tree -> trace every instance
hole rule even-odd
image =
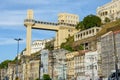
[[[107,17],[106,16],[104,21],[105,23],[110,22],[110,19]]]
[[[74,49],[75,51],[84,50],[83,44],[82,46],[81,44],[74,47]]]
[[[45,44],[45,49],[52,50],[54,50],[54,42],[55,40],[54,39],[50,41]]]
[[[101,19],[97,16],[91,14],[91,15],[86,16],[83,20],[84,29],[87,29],[95,26],[100,27],[102,23],[101,24]]]
[[[84,30],[84,28],[83,21],[79,22],[76,26],[76,29],[79,30]]]
[[[66,42],[65,42],[61,44],[61,48],[62,48],[69,51],[73,51],[72,44],[74,41],[74,36],[69,36],[71,37],[66,38]]]
[[[8,63],[13,62],[10,60],[6,60],[4,61],[0,64],[0,68],[7,68],[8,67]]]
[[[43,80],[51,80],[50,76],[48,74],[44,74],[43,76]]]

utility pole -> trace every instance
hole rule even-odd
[[[20,38],[15,38],[14,40],[18,41],[17,42],[17,57],[16,70],[16,78],[18,78],[18,59],[19,47],[19,41],[23,40]]]
[[[116,42],[115,38],[115,34],[112,30],[113,34],[113,38],[114,44],[114,49],[115,61],[115,68],[116,72],[115,77],[116,75],[116,80],[119,80],[118,75],[118,57],[116,49]]]

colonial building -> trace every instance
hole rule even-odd
[[[7,69],[0,69],[0,77],[1,75],[0,80],[4,80],[7,76]]]
[[[74,40],[76,41],[80,40],[94,36],[101,30],[101,27],[92,27],[92,28],[81,31],[74,34]]]
[[[68,52],[70,53],[66,53],[66,59],[67,63],[66,61],[67,65],[67,79],[70,80],[74,80],[75,78],[75,63],[74,58],[75,54],[79,53],[77,52]]]
[[[103,23],[106,17],[113,21],[114,20],[119,19],[120,17],[120,7],[119,3],[120,5],[120,0],[112,0],[112,1],[102,6],[97,8],[97,15],[102,19]]]
[[[40,74],[41,80],[44,74],[49,74],[49,69],[48,71],[49,64],[48,66],[49,62],[49,51],[44,49],[45,50],[41,50],[40,54],[41,52],[41,63],[40,70]]]
[[[68,51],[63,49],[55,49],[57,50],[53,50],[53,55],[55,59],[54,70],[55,75],[55,79],[60,80],[62,79],[63,80],[65,79],[66,80],[67,76],[66,71],[67,67],[66,63],[66,59],[65,54],[69,52]]]
[[[84,80],[90,80],[90,79],[94,80],[98,80],[99,79],[98,72],[98,52],[96,51],[88,51],[90,52],[86,52],[85,55],[85,61],[84,59],[85,63],[85,77],[86,79]]]
[[[120,39],[120,31],[118,30],[115,31],[111,32],[113,31],[111,31],[107,33],[102,36],[101,37],[101,52],[102,64],[101,68],[102,70],[102,74],[106,79],[111,73],[111,72],[115,71],[115,65],[116,61],[115,61],[117,57],[118,62],[117,62],[119,70],[120,68],[119,63],[120,65],[120,58],[119,60],[120,54],[119,55],[120,51],[120,41],[119,43]]]
[[[54,39],[47,39],[45,40],[34,40],[32,43],[31,50],[31,54],[35,53],[45,48],[45,44],[50,41]]]
[[[61,13],[59,14],[58,15],[58,23],[63,23],[76,25],[79,21],[79,16],[74,14],[65,13]]]
[[[40,63],[39,65],[40,60],[31,60],[29,63],[30,68],[29,79],[30,80],[34,80],[38,78],[39,78],[39,67]]]
[[[90,50],[94,51],[97,50],[97,39],[96,35],[99,31],[100,33],[101,27],[94,27],[92,28],[78,32],[79,33],[74,34],[74,41],[75,39],[74,45],[76,46],[80,44],[83,46],[84,50]]]
[[[8,66],[7,74],[9,78],[9,80],[11,80],[15,79],[16,75],[15,72],[16,74],[16,64],[12,63],[9,63]]]
[[[75,76],[76,80],[85,80],[85,52],[87,51],[84,50],[83,50],[76,52],[76,53],[74,57],[74,61],[76,62],[74,62],[75,70]]]

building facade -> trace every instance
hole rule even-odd
[[[103,74],[106,79],[109,75],[110,75],[112,70],[115,70],[115,66],[114,65],[115,61],[114,54],[114,45],[113,36],[111,32],[109,32],[107,33],[102,36],[101,37],[101,52],[102,64],[102,68],[101,66],[102,72],[102,76]]]
[[[101,51],[102,65],[101,70],[102,68],[102,76],[103,74],[106,79],[111,73],[111,72],[115,71],[115,67],[116,61],[115,60],[117,55],[118,60],[117,65],[118,63],[118,69],[120,69],[120,53],[119,55],[120,51],[120,41],[119,43],[120,39],[120,31],[118,30],[113,32],[111,31],[107,33],[102,36],[101,37]]]
[[[68,51],[63,49],[55,49],[57,50],[53,50],[53,55],[55,58],[54,71],[55,75],[55,79],[60,80],[62,79],[63,80],[65,79],[66,80],[67,76],[66,71],[67,70],[66,59],[65,54],[69,52]]]
[[[41,53],[41,64],[40,68],[41,66],[40,70],[40,74],[41,80],[44,74],[49,74],[48,70],[49,64],[48,66],[49,60],[49,51],[44,49],[45,50],[43,50],[39,53]]]
[[[15,77],[16,73],[15,75],[16,70],[15,67],[16,69],[16,64],[9,63],[8,65],[7,74],[8,78],[9,76],[9,80],[11,80],[15,79]]]
[[[96,35],[101,29],[101,27],[92,27],[94,28],[87,29],[79,32],[75,34],[74,35],[75,45],[78,46],[76,45],[81,44],[83,46],[84,50],[89,50],[93,51],[97,50],[97,39]]]
[[[29,63],[30,68],[29,79],[30,80],[34,80],[38,78],[39,78],[39,67],[40,63],[39,65],[40,60],[31,60]]]
[[[86,52],[85,55],[85,77],[86,79],[84,80],[90,80],[90,79],[94,80],[98,80],[99,79],[98,72],[98,52],[96,51],[88,51],[90,52]]]
[[[84,39],[90,37],[95,36],[101,29],[101,27],[92,27],[92,28],[84,30],[74,34],[74,40],[76,41]]]
[[[74,63],[75,69],[75,76],[76,80],[85,80],[85,52],[87,51],[83,50],[80,50],[82,51],[78,51],[75,55],[74,57],[75,65]]]
[[[4,80],[7,76],[7,69],[0,69],[0,73],[1,79],[0,80]]]
[[[114,20],[119,19],[120,17],[120,8],[118,7],[120,7],[119,3],[120,5],[120,0],[112,0],[112,1],[102,6],[97,8],[97,16],[98,16],[102,19],[103,23],[106,17],[113,21]]]
[[[65,13],[62,13],[58,14],[58,23],[61,23],[72,24],[76,25],[79,21],[79,16],[74,14]]]
[[[79,53],[77,52],[68,52],[70,53],[66,53],[66,57],[67,69],[67,80],[74,80],[75,78],[75,63],[74,58],[75,54]]]
[[[32,42],[31,49],[31,54],[35,53],[45,48],[45,44],[50,41],[54,39],[47,39],[45,40],[35,40]]]

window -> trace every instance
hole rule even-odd
[[[88,31],[87,30],[86,35],[88,35]]]
[[[100,31],[98,30],[100,29],[96,29],[96,32]]]
[[[61,20],[61,22],[64,22],[64,20]]]
[[[94,33],[94,29],[92,29],[92,33]]]
[[[89,30],[89,34],[91,34],[91,30]]]

